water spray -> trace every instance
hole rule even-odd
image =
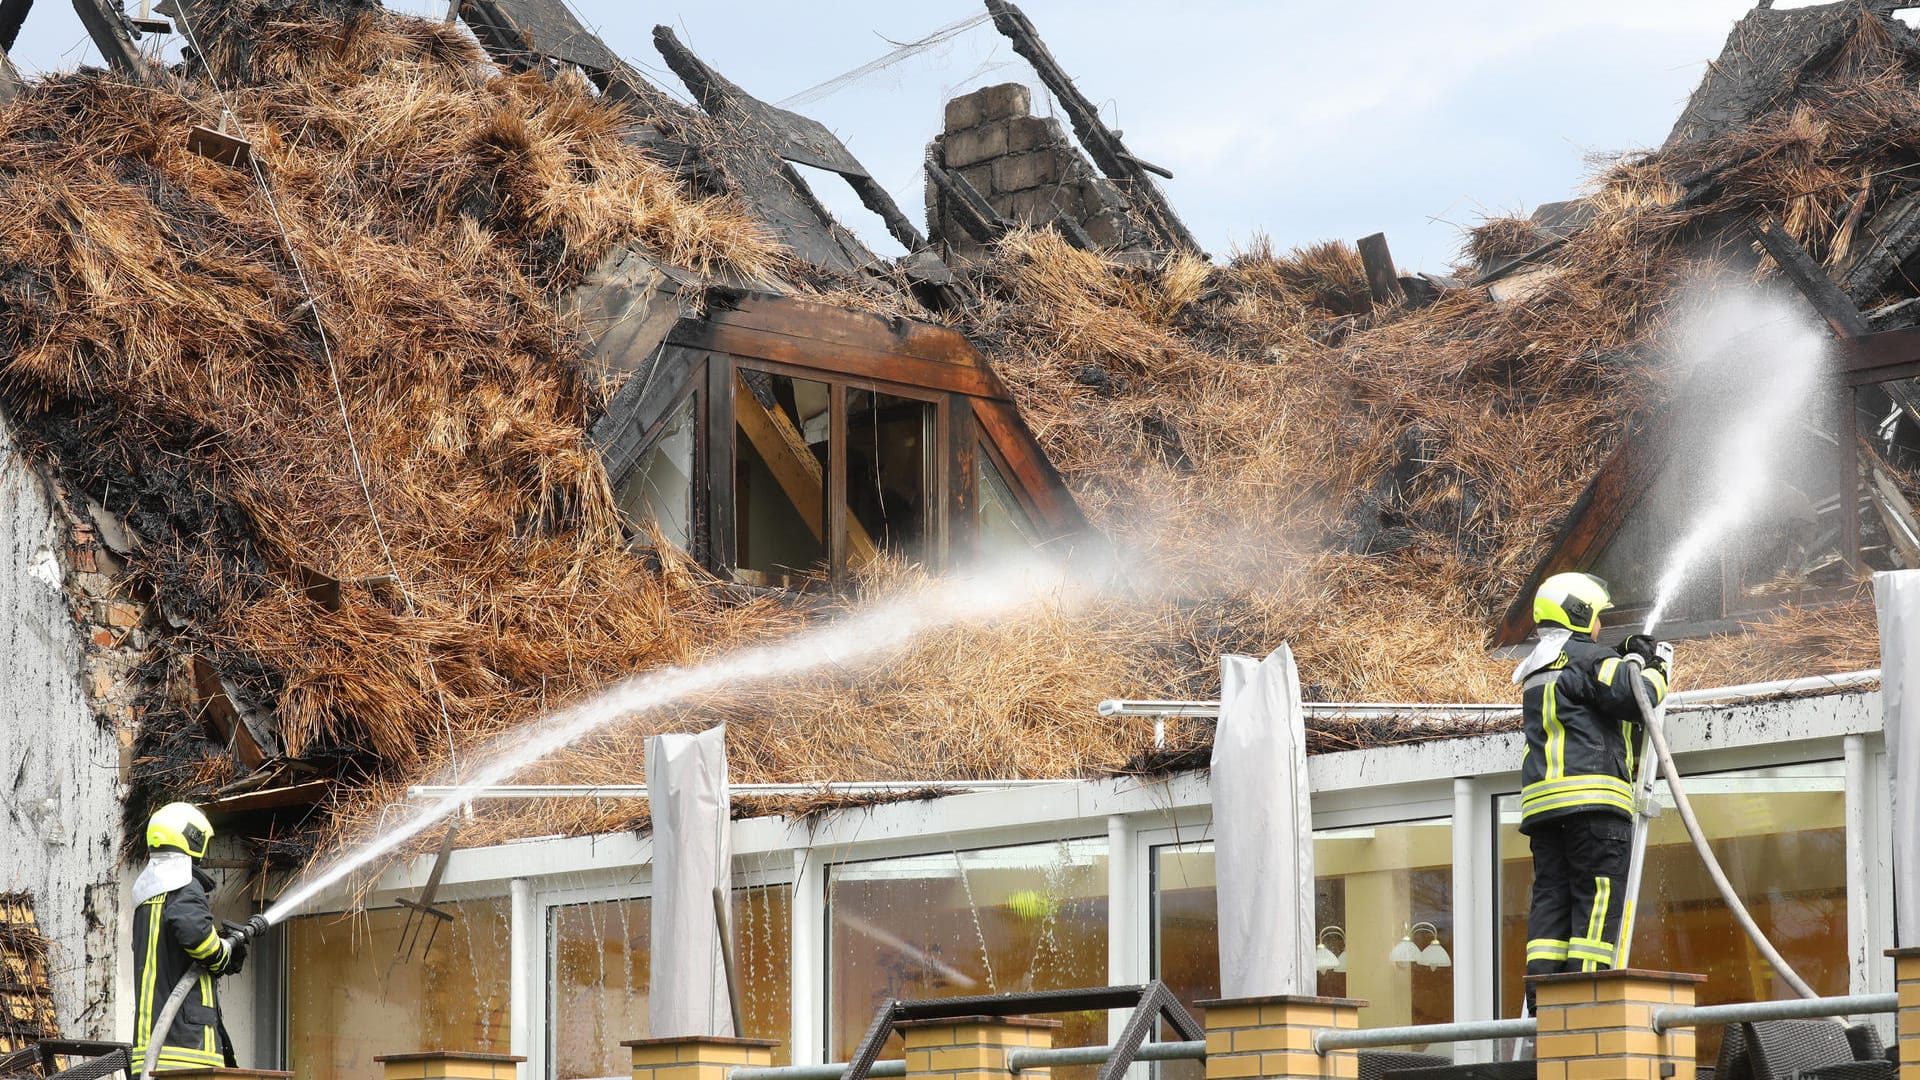
[[[375,860],[392,853],[429,828],[460,810],[485,790],[505,782],[526,767],[620,719],[685,702],[705,694],[786,679],[815,670],[868,661],[929,632],[998,615],[1052,596],[1070,600],[1095,591],[1099,575],[1084,568],[1074,573],[1031,557],[1010,562],[991,572],[932,582],[774,644],[737,650],[694,665],[665,668],[621,682],[589,698],[521,728],[495,745],[484,763],[448,793],[294,888],[228,936],[229,946],[252,939],[291,916],[324,891]],[[200,972],[191,969],[175,988],[158,1018],[139,1080],[149,1080],[163,1039]]]
[[[1762,298],[1736,296],[1714,312],[1715,320],[1737,328],[1738,336],[1701,351],[1708,355],[1727,352],[1737,341],[1765,368],[1742,373],[1744,393],[1726,404],[1736,414],[1711,459],[1715,497],[1672,550],[1641,633],[1651,637],[1695,564],[1751,515],[1778,456],[1781,431],[1792,428],[1824,369],[1829,339],[1802,317]],[[1640,890],[1643,882],[1655,770],[1665,779],[1685,829],[1720,896],[1753,945],[1798,995],[1807,999],[1818,996],[1764,935],[1720,866],[1693,811],[1664,734],[1665,705],[1654,706],[1639,671],[1645,660],[1636,653],[1624,657],[1633,667],[1632,692],[1643,722],[1640,775],[1635,778],[1635,830],[1616,965],[1627,966]],[[1764,338],[1753,329],[1756,324],[1769,332]]]

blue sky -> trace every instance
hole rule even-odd
[[[1165,188],[1183,218],[1215,255],[1224,255],[1263,232],[1283,246],[1383,231],[1405,267],[1443,272],[1455,260],[1464,228],[1489,215],[1574,195],[1597,159],[1658,144],[1748,0],[1619,0],[1602,4],[1467,0],[1441,5],[1400,0],[1348,3],[1103,0],[1024,0],[1022,6],[1058,58],[1136,153],[1175,171]],[[652,25],[667,22],[705,59],[758,97],[777,102],[875,59],[894,46],[982,12],[977,0],[837,0],[831,3],[572,0],[612,47],[677,94],[682,90],[652,49]],[[1034,81],[1030,68],[985,24],[799,109],[832,127],[914,218],[923,206],[920,160],[948,96],[999,81]],[[25,73],[99,62],[67,2],[40,0],[11,55]],[[839,181],[822,176],[815,187],[841,217],[879,251],[898,250]],[[444,17],[445,0],[394,0],[390,8]],[[1036,92],[1036,113],[1051,106]]]

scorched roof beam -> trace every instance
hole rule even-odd
[[[144,83],[152,81],[155,69],[133,44],[133,31],[117,4],[95,0],[74,0],[73,6],[94,44],[112,68],[137,82]]]
[[[1145,224],[1168,249],[1202,252],[1200,244],[1189,232],[1153,179],[1154,175],[1171,178],[1171,172],[1142,160],[1127,150],[1120,133],[1108,128],[1099,118],[1097,107],[1085,97],[1048,49],[1029,20],[1017,6],[1004,0],[985,0],[996,28],[1009,39],[1016,53],[1029,61],[1039,78],[1062,104],[1080,141],[1097,166],[1111,178],[1119,182]]]

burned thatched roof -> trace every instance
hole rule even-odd
[[[700,125],[573,74],[495,69],[462,31],[394,15],[291,5],[234,25],[248,47],[217,62],[260,171],[236,170],[187,150],[189,128],[219,121],[220,97],[195,66],[138,85],[97,71],[42,80],[0,114],[0,323],[6,403],[37,449],[132,532],[128,591],[155,605],[134,771],[148,795],[211,790],[234,780],[231,749],[206,735],[207,677],[238,708],[271,711],[283,753],[342,779],[333,829],[365,830],[406,782],[443,772],[477,745],[629,673],[771,638],[858,599],[807,610],[718,583],[671,547],[631,543],[585,433],[606,395],[567,297],[613,251],[735,280],[781,278],[850,306],[924,314],[911,288],[877,275],[833,282],[794,264],[737,190],[680,157]],[[1374,303],[1359,257],[1342,243],[1279,254],[1262,243],[1220,266],[1187,252],[1150,262],[1081,249],[1052,231],[1012,231],[964,279],[977,304],[950,314],[986,351],[1095,528],[1149,574],[1089,607],[1008,625],[952,627],[867,669],[796,681],[774,700],[726,696],[631,721],[541,766],[525,780],[630,781],[644,734],[728,718],[736,779],[797,781],[1078,775],[1127,768],[1150,738],[1096,717],[1099,697],[1207,695],[1219,653],[1293,643],[1310,694],[1333,700],[1506,700],[1506,663],[1486,655],[1487,630],[1549,547],[1559,522],[1639,412],[1665,394],[1656,351],[1675,286],[1708,265],[1765,274],[1739,227],[1762,213],[1778,218],[1816,257],[1841,263],[1872,221],[1916,194],[1903,177],[1920,158],[1920,101],[1902,39],[1881,16],[1851,12],[1843,45],[1743,118],[1601,175],[1578,213],[1475,239],[1488,253],[1517,254],[1545,229],[1561,244],[1533,292],[1513,300],[1462,288],[1417,308]],[[1689,682],[1737,681],[1871,664],[1871,613],[1859,605],[1788,611],[1753,633],[1684,647]],[[585,803],[490,811],[465,839],[630,826],[635,818]],[[860,589],[886,590],[914,571],[874,565]],[[1912,295],[1895,262],[1872,286],[1875,296]],[[1323,748],[1389,736],[1327,730]],[[1174,727],[1175,747],[1204,745],[1205,729]]]
[[[1889,12],[1903,5],[1843,0],[1839,2],[1776,10],[1767,1],[1756,6],[1735,25],[1720,56],[1711,63],[1664,143],[1667,149],[1723,138],[1788,102],[1804,85],[1818,81],[1847,60],[1846,45],[1853,39],[1862,16]],[[1920,42],[1904,24],[1882,17],[1877,20],[1905,67],[1920,59]]]

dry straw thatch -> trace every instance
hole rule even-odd
[[[787,264],[734,203],[696,196],[620,137],[629,121],[575,82],[493,73],[466,38],[439,25],[380,14],[304,19],[295,11],[264,26],[235,102],[288,235],[250,177],[186,152],[185,129],[218,115],[214,91],[194,79],[138,88],[95,73],[46,80],[0,116],[0,319],[7,402],[38,444],[141,537],[136,579],[185,630],[154,647],[156,668],[192,651],[277,712],[290,754],[343,757],[365,772],[332,809],[335,838],[365,831],[399,790],[556,705],[634,672],[785,634],[824,614],[736,595],[669,550],[630,552],[584,429],[597,397],[558,297],[615,244],[634,243],[676,264],[759,278]],[[1010,235],[980,276],[984,302],[965,328],[988,352],[1097,529],[1143,574],[1091,609],[940,632],[870,667],[635,718],[532,770],[524,780],[636,781],[644,735],[727,719],[736,780],[912,779],[1072,775],[1127,769],[1147,733],[1096,718],[1100,697],[1208,695],[1219,653],[1292,643],[1311,693],[1324,699],[1509,701],[1508,663],[1487,657],[1486,635],[1629,420],[1664,393],[1657,347],[1676,287],[1710,266],[1756,269],[1729,226],[1770,212],[1823,259],[1846,247],[1861,177],[1920,162],[1920,97],[1866,19],[1833,79],[1730,137],[1618,165],[1594,184],[1595,223],[1566,243],[1539,292],[1509,305],[1463,290],[1414,313],[1373,309],[1353,250],[1334,243],[1278,255],[1263,243],[1221,267],[1182,257],[1150,270],[1073,249],[1048,232]],[[1872,649],[1871,609],[1863,603],[1776,618],[1745,636],[1683,646],[1683,681],[1698,685],[1861,666]],[[184,710],[160,700],[145,716],[140,769],[156,796],[218,779]],[[574,802],[493,809],[466,828],[463,842],[642,825],[631,806]],[[387,573],[389,555],[404,586],[349,587],[337,612],[306,598],[301,567],[349,581]],[[1326,750],[1434,734],[1327,724],[1313,735]],[[902,298],[849,287],[832,294],[851,305],[899,307]],[[898,589],[914,571],[881,566],[862,588]],[[1716,176],[1713,198],[1681,205],[1683,181]],[[317,303],[309,312],[289,252],[305,266]],[[1175,731],[1179,746],[1204,745],[1204,729]]]

